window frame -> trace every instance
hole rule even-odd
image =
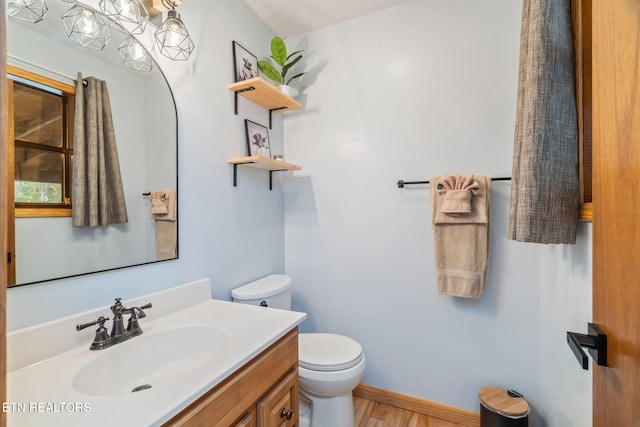
[[[34,147],[25,143],[16,143],[14,138],[13,115],[14,110],[13,99],[13,84],[25,84],[20,82],[15,82],[8,76],[10,75],[61,91],[64,99],[65,111],[65,124],[63,132],[64,144],[63,148],[55,147],[37,147],[53,153],[60,153],[64,155],[64,166],[63,203],[57,204],[15,203],[15,197],[13,191],[14,184],[9,185],[11,193],[9,200],[14,202],[15,218],[42,217],[68,217],[72,216],[71,205],[71,186],[72,166],[71,161],[73,154],[73,139],[75,100],[76,90],[74,86],[7,64],[7,74],[6,79],[8,92],[8,118],[9,122],[7,128],[7,143],[9,147],[10,159],[8,159],[9,175],[12,183],[14,182],[15,160],[15,146]]]
[[[592,46],[592,0],[571,0],[572,12],[572,22],[574,49],[576,82],[576,98],[578,122],[579,163],[580,199],[580,208],[579,219],[585,221],[593,221],[592,178]]]

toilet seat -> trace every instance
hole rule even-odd
[[[353,367],[359,364],[364,358],[361,345],[356,341],[348,337],[336,334],[324,333],[310,333],[308,334],[299,334],[299,366],[309,370],[325,372],[331,372],[345,370]]]

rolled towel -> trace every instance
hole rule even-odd
[[[151,193],[150,197],[151,205],[151,214],[160,215],[164,215],[168,214],[168,202],[166,194],[162,191],[156,191]]]
[[[479,191],[479,185],[472,175],[447,175],[437,183],[437,187],[439,195],[444,195],[440,212],[451,215],[458,215],[471,213],[471,199],[473,195],[477,195]]]
[[[173,189],[163,189],[165,190],[152,191],[150,196],[151,204],[150,218],[159,221],[176,221],[176,216],[177,192]],[[162,206],[163,203],[166,207],[166,208]]]

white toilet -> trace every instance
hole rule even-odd
[[[354,427],[354,420],[352,392],[362,379],[366,365],[364,354],[361,346],[357,341],[342,335],[323,333],[308,333],[299,335],[300,420],[300,427]],[[233,301],[242,303],[291,310],[291,277],[281,274],[273,274],[232,290]]]

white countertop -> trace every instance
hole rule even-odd
[[[7,402],[3,408],[7,413],[8,427],[37,426],[111,426],[116,425],[139,426],[158,426],[167,421],[209,390],[298,325],[306,318],[306,314],[208,299],[148,321],[148,317],[139,321],[145,334],[101,351],[89,351],[92,338],[83,345],[17,369],[9,370],[7,377]],[[82,367],[106,353],[127,345],[142,337],[174,328],[186,326],[213,326],[223,329],[228,335],[228,343],[218,354],[202,366],[177,378],[169,378],[154,381],[152,388],[135,393],[106,396],[92,396],[81,393],[73,387],[72,378]],[[14,342],[25,341],[24,335],[19,339],[21,330],[11,333]],[[19,349],[14,349],[13,359],[20,359]],[[9,336],[8,345],[10,354],[12,340]],[[82,321],[90,321],[85,312]],[[158,303],[154,301],[154,307],[146,311],[152,312]],[[76,334],[75,330],[68,330],[67,334]],[[67,319],[65,323],[73,323],[74,319]],[[28,333],[34,334],[33,327]]]

